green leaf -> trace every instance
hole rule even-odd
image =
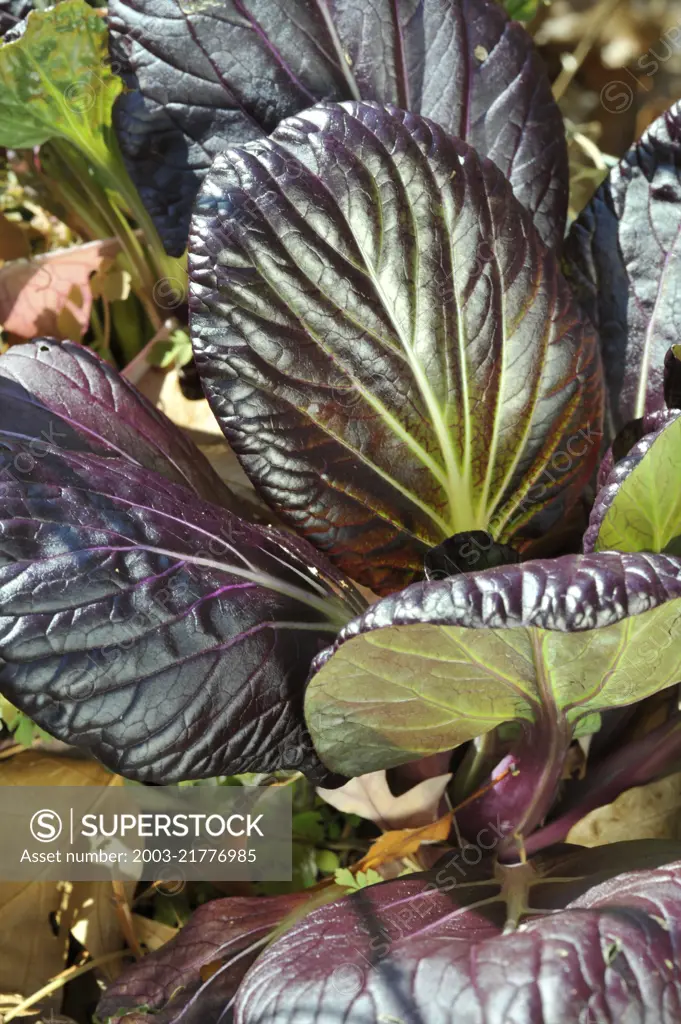
[[[306,692],[305,717],[317,752],[328,768],[353,776],[388,768],[455,747],[510,721],[540,722],[565,737],[584,720],[605,709],[628,705],[678,682],[681,677],[681,561],[668,556],[607,554],[532,562],[415,585],[377,603],[342,630],[334,646],[318,657]]]
[[[310,888],[317,883],[318,869],[315,850],[312,846],[294,842],[292,849],[292,876],[291,881],[271,882],[258,883],[256,887],[257,892],[263,895],[275,895],[298,892],[303,889]]]
[[[330,850],[318,850],[315,854],[318,871],[324,875],[334,875],[339,867],[339,859],[337,854]]]
[[[10,703],[1,693],[0,696],[0,721],[4,722],[7,727],[11,729],[16,717],[22,713]]]
[[[666,414],[669,418],[660,429],[646,436],[616,465],[596,501],[584,543],[585,551],[662,552],[681,554],[681,420],[681,414]]]
[[[150,364],[164,369],[174,366],[179,368],[187,364],[192,357],[192,349],[190,336],[186,331],[179,329],[172,332],[168,339],[160,340],[153,345],[149,358]]]
[[[41,730],[25,715],[21,714],[17,719],[13,731],[14,738],[16,742],[26,747],[32,746],[34,739]]]
[[[334,880],[337,885],[351,889],[355,889],[355,879],[353,874],[348,868],[340,868],[335,873]]]
[[[107,162],[113,103],[123,88],[122,80],[113,73],[108,63],[108,36],[105,21],[83,0],[66,0],[49,10],[30,12],[23,36],[0,47],[0,145],[13,148],[30,148],[56,137],[67,139],[97,163]]]
[[[543,5],[549,5],[552,0],[505,0],[504,6],[506,11],[511,18],[523,22],[529,22],[535,17],[539,9]]]
[[[574,739],[593,735],[599,732],[602,726],[602,715],[598,714],[589,715],[580,720],[576,725],[574,731]]]
[[[48,740],[52,738],[49,733],[39,727],[26,715],[17,709],[4,697],[0,695],[0,718],[12,733],[16,743],[29,748],[38,740]]]
[[[17,39],[0,45],[0,147],[28,148],[49,142],[58,147],[62,164],[78,166],[79,153],[87,163],[79,182],[86,209],[92,193],[106,197],[97,213],[103,215],[113,233],[124,235],[126,253],[142,285],[151,291],[156,280],[167,279],[176,282],[176,291],[184,291],[182,264],[166,257],[154,226],[126,170],[112,126],[113,105],[125,87],[109,62],[107,24],[85,0],[64,0],[52,9],[31,11],[22,35]],[[127,208],[143,233],[151,266],[147,262],[122,213]]]
[[[344,868],[336,870],[334,880],[337,885],[343,886],[351,891],[355,891],[365,887],[385,881],[380,874],[373,869],[369,869],[366,873],[361,871],[354,874],[348,868]]]
[[[293,816],[293,833],[295,838],[304,839],[314,844],[323,842],[324,838],[324,830],[321,813],[318,811],[304,811]]]
[[[306,710],[315,744],[325,764],[334,770],[355,776],[451,749],[512,719],[536,722],[546,697],[541,690],[546,679],[556,707],[572,722],[603,709],[626,705],[674,684],[681,676],[681,600],[597,631],[569,634],[528,627],[510,630],[476,629],[422,624],[387,628],[346,643],[309,686]],[[338,736],[330,752],[327,733],[331,719],[344,722],[345,736]],[[377,754],[377,735],[382,740]],[[334,752],[343,750],[341,761]]]
[[[129,297],[132,281],[131,276],[128,272],[113,265],[109,265],[102,268],[90,278],[90,288],[93,298],[103,298],[110,302],[115,301],[124,301]]]

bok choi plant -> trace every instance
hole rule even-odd
[[[156,783],[295,769],[327,791],[361,776],[443,754],[455,773],[449,796],[462,807],[441,860],[428,870],[361,888],[330,903],[305,893],[211,901],[164,947],[130,967],[104,994],[97,1013],[106,1024],[373,1024],[380,1021],[474,1024],[681,1020],[681,848],[651,839],[589,850],[564,843],[572,825],[625,790],[679,770],[681,754],[681,354],[678,311],[681,298],[681,105],[667,111],[619,163],[565,237],[569,168],[562,120],[529,34],[493,0],[205,0],[110,0],[108,40],[120,77],[97,53],[108,28],[83,0],[68,0],[13,26],[0,50],[0,144],[17,149],[56,139],[72,160],[84,160],[119,213],[118,195],[145,240],[143,252],[125,233],[125,249],[143,276],[176,271],[188,250],[190,326],[195,362],[210,407],[254,487],[252,498],[230,492],[192,442],[108,363],[82,345],[39,337],[0,356],[0,691],[47,733],[80,747],[128,779]],[[637,704],[658,694],[664,714],[648,732],[630,728]],[[591,744],[583,778],[571,779],[567,760],[577,741]],[[68,105],[69,89],[90,85],[95,101],[84,113]]]

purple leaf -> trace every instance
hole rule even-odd
[[[482,155],[489,156],[510,179],[518,199],[534,214],[539,233],[551,247],[562,240],[567,207],[567,155],[563,125],[545,70],[528,34],[490,0],[379,0],[369,5],[347,0],[212,0],[191,6],[176,0],[111,0],[109,16],[116,62],[124,61],[130,91],[119,99],[115,112],[118,135],[129,169],[169,251],[178,256],[185,249],[192,201],[215,154],[273,131],[278,123],[321,100],[365,99],[395,105],[435,119],[448,132],[470,142]]]
[[[237,999],[236,1024],[371,1024],[380,1021],[438,1024],[582,1024],[586,1021],[647,1021],[674,1024],[681,1018],[681,984],[677,967],[677,947],[681,937],[681,862],[650,868],[678,857],[678,844],[618,843],[601,850],[574,851],[538,866],[527,864],[502,869],[505,892],[491,877],[486,884],[474,857],[481,849],[468,846],[430,873],[372,886],[310,914],[263,953],[244,978]],[[528,907],[555,911],[534,915]]]
[[[32,0],[0,0],[0,37],[2,37],[19,22],[26,17],[33,8],[33,4]]]
[[[198,199],[191,237],[192,327],[197,364],[211,406],[252,481],[283,518],[358,581],[385,595],[422,575],[425,551],[456,533],[481,529],[518,547],[550,528],[580,496],[598,455],[602,413],[601,369],[595,335],[583,322],[555,261],[498,169],[429,120],[369,104],[320,105],[280,124],[272,136],[218,157]]]
[[[247,525],[229,512],[197,499],[190,491],[126,460],[48,449],[33,457],[28,446],[4,441],[0,451],[10,469],[0,476],[0,586],[3,598],[0,622],[0,691],[51,734],[88,750],[115,772],[152,783],[296,767],[319,779],[324,775],[305,730],[302,713],[303,688],[310,660],[362,602],[351,586],[307,544],[275,530]]]
[[[519,822],[535,826],[550,804],[574,726],[582,719],[606,709],[630,704],[676,683],[681,676],[681,560],[670,556],[607,553],[525,563],[455,576],[443,581],[418,583],[375,604],[341,631],[333,646],[316,658],[305,698],[305,716],[318,754],[328,767],[352,777],[450,749],[514,719],[533,734],[532,742],[523,744],[519,778],[509,778],[508,789],[517,790],[523,810]],[[527,788],[535,779],[536,801],[528,802]]]
[[[215,899],[197,909],[175,938],[128,968],[108,987],[97,1008],[97,1019],[107,1024],[176,1024],[227,1024],[232,1018],[230,1007],[243,976],[281,920],[311,899],[307,892],[273,897]],[[205,982],[201,979],[201,968],[220,962],[220,966]],[[145,1009],[135,1013],[131,1012],[140,1007]]]
[[[33,442],[30,450],[38,454],[48,446],[119,458],[130,465],[143,467],[190,488],[197,496],[238,512],[238,503],[196,446],[168,417],[158,410],[120,374],[86,347],[67,341],[61,343],[41,338],[32,343],[14,346],[0,358],[0,430],[4,435]]]
[[[567,798],[561,801],[559,816],[529,837],[524,846],[528,855],[566,839],[571,829],[593,810],[614,802],[622,793],[635,787],[643,786],[678,771],[681,767],[681,717],[678,713],[643,736],[627,742],[609,756],[592,764],[592,747],[589,752],[590,764],[586,778],[571,783]]]
[[[599,330],[610,405],[608,426],[611,438],[629,421],[664,408],[664,363],[667,350],[679,341],[677,312],[681,299],[681,276],[678,271],[681,248],[681,104],[676,104],[652,125],[611,174],[570,231],[565,250],[566,272],[581,303]]]
[[[677,409],[681,408],[681,346],[673,346],[667,353],[665,357],[664,370],[664,396],[666,405],[670,409]]]

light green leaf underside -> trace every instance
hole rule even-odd
[[[600,730],[602,726],[602,714],[592,714],[580,719],[576,724],[574,730],[574,739],[582,738],[597,734]]]
[[[681,534],[681,416],[663,430],[639,463],[621,484],[610,508],[603,519],[595,546],[594,551],[615,550],[625,552],[664,552]]]
[[[66,138],[96,162],[105,162],[107,155],[105,132],[110,126],[114,101],[124,87],[121,79],[113,74],[108,62],[108,36],[106,24],[84,0],[65,0],[50,10],[31,12],[23,35],[17,40],[0,46],[0,146],[15,148],[33,147],[56,137]]]
[[[565,633],[529,627],[486,629],[421,624],[389,627],[346,641],[310,682],[306,696],[305,715],[316,749],[329,768],[351,775],[385,768],[455,747],[510,720],[535,720],[540,701],[540,676],[547,680],[556,707],[574,724],[605,709],[632,704],[681,680],[681,599],[607,627],[576,633]],[[537,664],[535,651],[540,653],[541,665]]]

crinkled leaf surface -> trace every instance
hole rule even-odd
[[[638,442],[624,459],[617,463],[599,494],[591,514],[589,527],[584,539],[584,551],[662,552],[681,554],[681,444],[681,413],[668,415],[664,425]]]
[[[202,498],[236,511],[239,504],[193,442],[163,413],[156,408],[123,376],[88,348],[71,342],[57,343],[49,339],[38,339],[32,343],[13,347],[0,358],[0,431],[15,438],[34,442],[31,451],[38,455],[48,446],[115,457],[159,473],[174,483],[184,484]],[[5,473],[12,468],[4,458]]]
[[[73,143],[97,163],[109,163],[108,140],[114,101],[123,87],[122,79],[115,75],[107,61],[107,31],[105,21],[83,0],[65,0],[49,10],[30,12],[22,37],[0,46],[0,88],[3,94],[0,109],[0,145],[12,148],[30,148],[55,137],[62,137]]]
[[[613,437],[627,422],[664,407],[664,364],[666,351],[679,341],[678,327],[681,296],[681,104],[676,104],[653,124],[610,175],[579,219],[573,224],[565,247],[566,271],[572,286],[600,333],[610,406],[609,429]]]
[[[0,692],[52,735],[89,750],[109,767],[127,777],[159,782],[288,767],[290,749],[306,751],[297,766],[321,781],[317,758],[304,734],[302,691],[310,661],[359,601],[352,588],[304,542],[272,530],[247,525],[227,511],[201,501],[190,491],[128,461],[50,449],[33,458],[30,446],[13,441],[3,443],[11,467],[0,479],[0,658]]]
[[[596,459],[601,426],[601,367],[594,333],[582,321],[556,263],[498,169],[423,117],[366,104],[321,105],[282,123],[270,139],[254,142],[218,158],[204,184],[193,223],[190,257],[192,326],[198,368],[211,406],[250,478],[282,516],[360,582],[384,594],[420,575],[426,549],[459,532],[483,528],[499,539],[531,537],[551,526],[578,496]]]
[[[129,91],[118,100],[114,114],[118,135],[132,175],[168,249],[177,256],[185,249],[192,201],[216,153],[273,131],[278,122],[322,100],[364,99],[393,104],[435,119],[451,134],[469,141],[481,154],[489,156],[510,179],[517,197],[534,215],[539,232],[552,247],[562,240],[567,207],[567,157],[563,125],[545,70],[528,34],[490,0],[374,0],[370,4],[341,0],[111,0],[109,17],[116,54],[129,64]]]
[[[97,1018],[107,1024],[123,1021],[127,1024],[172,1024],[176,1021],[186,1024],[225,1024],[231,1017],[228,1008],[246,971],[274,929],[282,919],[309,899],[308,893],[269,897],[217,899],[199,907],[174,939],[127,969],[106,991],[97,1008]],[[212,965],[218,969],[203,981],[201,969]],[[132,1013],[138,1007],[145,1007],[143,1011]]]
[[[501,934],[507,916],[497,882],[487,880],[459,852],[445,866],[428,873],[372,886],[310,914],[263,953],[246,976],[238,994],[236,1024],[376,1024],[380,1021],[437,1024],[582,1024],[589,1020],[675,1024],[681,1014],[681,983],[677,966],[677,948],[681,935],[681,863],[654,868],[655,857],[668,861],[673,844],[621,843],[564,856],[552,868],[556,883],[531,865],[521,866],[515,878],[503,876],[523,907],[557,909],[552,915],[526,917],[518,927]]]
[[[603,553],[532,562],[418,584],[378,602],[341,631],[333,647],[318,656],[306,694],[304,711],[315,746],[326,766],[348,775],[359,775],[449,749],[510,720],[575,723],[588,714],[631,703],[675,683],[681,678],[681,560],[661,555]]]

